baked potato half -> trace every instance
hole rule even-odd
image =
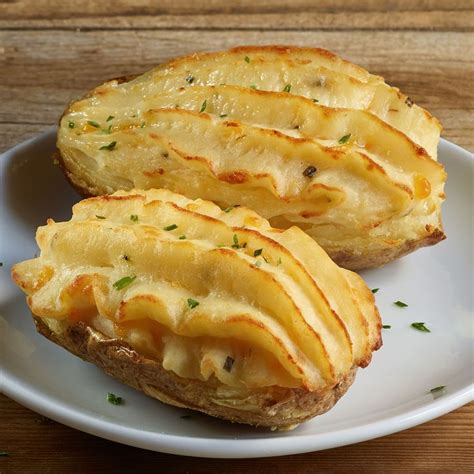
[[[58,223],[51,220],[36,232],[41,256],[16,264],[11,271],[13,279],[25,293],[38,329],[43,335],[122,381],[166,403],[201,411],[231,421],[285,429],[328,410],[350,386],[357,368],[367,366],[374,350],[381,346],[381,323],[372,293],[358,275],[337,266],[317,243],[297,227],[282,230],[271,227],[267,221],[243,206],[223,210],[211,202],[190,199],[166,190],[134,191],[86,199],[74,206],[72,220]]]
[[[324,50],[292,47],[242,47],[223,52],[199,54],[173,60],[137,77],[110,81],[94,89],[83,99],[71,104],[60,121],[57,143],[63,168],[70,181],[84,195],[97,195],[135,188],[166,188],[193,198],[209,199],[225,207],[237,204],[249,206],[280,229],[298,225],[318,242],[338,264],[352,270],[379,266],[420,247],[436,243],[444,238],[440,212],[446,173],[435,157],[441,127],[436,119],[382,79]]]

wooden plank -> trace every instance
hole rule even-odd
[[[58,0],[20,0],[0,3],[0,28],[46,28],[129,29],[133,28],[154,29],[160,28],[201,29],[300,29],[416,29],[429,30],[472,31],[474,22],[474,10],[472,1],[462,0],[448,2],[441,0],[427,0],[414,2],[410,0],[394,0],[389,2],[342,0],[291,0],[255,0],[251,2],[243,0],[211,0],[207,2],[164,0],[159,2],[118,0],[112,3],[89,0],[78,3]]]
[[[368,473],[391,472],[472,472],[474,465],[474,451],[472,447],[474,436],[474,424],[470,421],[474,415],[474,402],[436,420],[390,436],[350,446],[313,453],[275,458],[244,460],[205,459],[182,457],[151,452],[107,441],[69,428],[28,410],[4,396],[0,396],[0,410],[4,424],[8,419],[8,429],[0,430],[0,446],[2,451],[8,451],[9,457],[0,457],[0,471],[5,473],[70,472],[137,472],[143,473],[152,472],[193,473],[224,472],[228,474],[259,472],[263,474],[306,473],[323,472],[361,472]]]
[[[91,31],[87,32],[59,31],[0,31],[0,100],[2,104],[0,111],[0,121],[9,124],[26,124],[22,130],[28,133],[28,124],[54,124],[69,101],[77,98],[87,90],[110,78],[143,71],[168,58],[196,51],[221,49],[240,44],[263,44],[276,43],[320,46],[331,50],[385,78],[439,118],[445,127],[444,136],[469,149],[474,151],[474,137],[469,119],[474,108],[473,65],[468,52],[474,50],[474,35],[456,32],[385,31],[376,33],[363,31],[352,32],[349,36],[346,32],[308,32],[284,31],[275,36],[272,32],[250,31],[232,31],[224,35],[214,31],[175,31],[172,35],[167,31]],[[2,132],[13,138],[11,132]],[[8,146],[13,142],[7,137]]]

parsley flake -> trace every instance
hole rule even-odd
[[[312,99],[311,99],[313,103],[318,103],[319,101],[320,100],[314,98]]]
[[[138,215],[134,214],[130,215],[130,220],[134,222],[137,222],[139,220]]]
[[[176,229],[179,227],[175,224],[170,224],[172,225],[169,225],[163,228],[163,230],[167,231],[171,231]]]
[[[349,140],[351,136],[351,133],[348,134],[343,136],[338,140],[339,145],[340,144],[346,144]]]
[[[108,393],[107,396],[107,401],[112,404],[115,405],[120,405],[124,402],[123,401],[122,397],[119,397],[112,393]]]
[[[130,285],[136,278],[135,274],[134,276],[126,276],[118,280],[114,283],[113,282],[113,287],[117,290],[121,290]]]
[[[100,147],[99,150],[107,150],[112,151],[115,147],[117,143],[118,142],[114,141],[107,145],[105,145]]]
[[[228,356],[227,355],[225,362],[222,368],[228,372],[231,372],[233,365],[235,361],[232,357]]]
[[[284,87],[283,92],[290,93],[292,85],[291,87],[291,84],[288,84]]]
[[[186,235],[181,235],[179,238],[179,240],[185,240],[186,239]]]
[[[112,128],[112,124],[110,124],[107,129],[103,129],[103,132],[106,134],[111,134]]]
[[[188,306],[190,309],[194,309],[196,307],[200,304],[199,302],[191,298],[188,298],[187,301]]]
[[[256,249],[254,252],[253,256],[256,257],[260,256],[262,253],[263,249],[261,247],[260,249]]]
[[[249,86],[251,89],[256,90],[257,90],[257,89],[256,85],[253,84]]]
[[[248,56],[244,56],[246,57],[244,58],[245,62],[250,63],[250,58]]]
[[[206,110],[207,104],[207,100],[204,100],[204,101],[201,106],[200,111],[200,113],[204,112]]]
[[[425,332],[431,332],[429,328],[426,327],[424,322],[415,322],[411,324],[411,327],[418,330],[418,331]]]
[[[379,290],[379,288],[375,288],[371,290],[373,294],[377,293]]]
[[[409,306],[407,304],[403,302],[398,300],[399,301],[394,302],[395,305],[402,308],[405,307]]]
[[[111,121],[114,117],[115,116],[109,115],[106,120],[106,122],[107,122]]]
[[[100,126],[98,122],[90,120],[88,120],[87,123],[91,126],[95,128],[100,128]]]

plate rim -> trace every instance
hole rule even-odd
[[[68,426],[105,439],[144,449],[179,455],[213,458],[246,458],[269,457],[304,453],[338,447],[365,441],[407,429],[441,416],[466,404],[474,399],[474,383],[468,384],[451,393],[422,406],[405,411],[403,413],[347,428],[339,429],[322,433],[297,435],[298,443],[289,443],[286,436],[244,439],[198,437],[148,431],[130,427],[125,427],[115,422],[94,417],[88,413],[81,413],[79,409],[70,406],[32,387],[29,383],[14,375],[7,373],[2,369],[2,382],[1,391],[11,399],[32,410]],[[16,145],[0,154],[0,160],[4,156],[12,153],[39,140],[47,138],[55,132],[57,127],[53,127]],[[449,149],[474,163],[474,155],[460,146],[445,139],[441,138],[439,146]]]

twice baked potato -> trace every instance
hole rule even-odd
[[[338,264],[351,269],[379,266],[419,247],[436,243],[444,238],[440,214],[446,172],[435,158],[441,127],[436,119],[382,79],[324,50],[292,47],[242,47],[223,52],[199,54],[173,60],[137,77],[110,81],[94,89],[83,99],[71,104],[61,119],[57,141],[63,169],[71,182],[83,195],[97,195],[135,188],[167,188],[190,197],[212,200],[225,207],[240,203],[250,207],[278,227],[299,226],[318,242]]]
[[[197,410],[232,421],[282,429],[289,428],[330,409],[352,383],[357,367],[365,367],[381,344],[381,323],[372,293],[358,275],[337,266],[317,243],[297,227],[283,230],[272,228],[266,220],[242,206],[223,210],[211,202],[190,199],[166,190],[133,191],[86,199],[74,206],[72,220],[58,223],[51,220],[37,231],[40,257],[15,264],[11,276],[25,293],[39,332],[85,360],[94,363],[118,379],[166,403]]]

